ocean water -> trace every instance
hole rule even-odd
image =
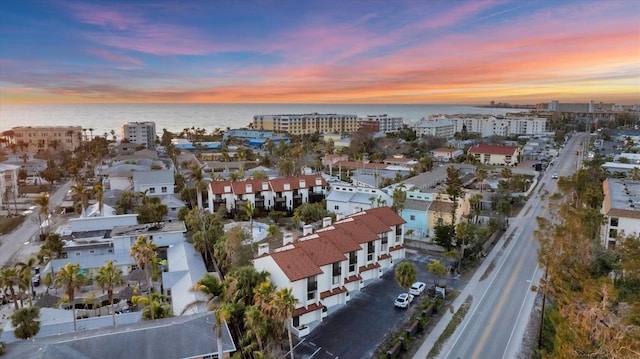
[[[324,114],[328,113],[347,114],[362,116],[387,114],[391,116],[403,117],[405,122],[413,122],[433,114],[491,114],[498,115],[521,110],[509,109],[485,108],[466,105],[401,105],[303,104],[52,104],[44,104],[14,105],[0,104],[0,132],[16,126],[58,126],[76,125],[88,129],[93,128],[93,136],[100,136],[113,130],[120,139],[120,124],[128,122],[152,121],[156,123],[157,132],[161,133],[164,128],[172,132],[179,132],[186,128],[205,128],[209,134],[216,129],[241,128],[249,125],[254,115],[319,113]]]

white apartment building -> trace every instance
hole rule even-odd
[[[442,138],[449,139],[453,138],[455,131],[455,123],[447,119],[423,119],[417,124],[415,128],[417,137],[420,137],[425,135],[429,135]]]
[[[359,120],[356,115],[338,114],[325,114],[314,113],[310,114],[291,114],[269,115],[257,115],[253,116],[252,128],[258,130],[264,130],[287,133],[291,135],[301,135],[319,133],[351,133],[358,130]]]
[[[367,115],[366,117],[362,117],[358,119],[360,123],[376,123],[379,129],[378,131],[384,133],[394,133],[398,132],[402,129],[403,123],[403,117],[391,117],[386,114],[381,115]]]
[[[121,124],[121,134],[122,138],[127,140],[132,143],[145,146],[147,149],[156,150],[156,127],[155,122],[147,121],[145,122],[129,122]]]
[[[383,191],[377,188],[364,187],[358,186],[334,184],[326,199],[326,209],[331,212],[344,216],[374,208],[393,204],[393,198]]]
[[[640,234],[640,181],[608,178],[603,183],[604,198],[601,212],[605,218],[605,222],[601,234],[603,245],[606,249],[614,249],[618,235],[636,235]]]
[[[286,236],[284,245],[270,254],[268,244],[260,247],[258,257],[253,260],[255,269],[259,271],[265,270],[270,273],[270,280],[277,288],[291,288],[294,296],[298,300],[292,321],[296,334],[300,337],[306,335],[328,315],[344,305],[367,284],[380,278],[384,272],[392,268],[394,261],[398,262],[405,257],[403,219],[388,207],[381,207],[356,213],[331,225],[331,218],[324,218],[323,228],[314,233],[308,229],[298,241],[293,242],[291,237]]]
[[[493,116],[472,114],[440,115],[429,116],[429,120],[434,121],[450,121],[454,123],[454,133],[475,133],[479,134],[483,137],[489,137],[493,135],[503,136],[518,135],[532,135],[545,133],[547,128],[547,119],[530,113],[514,113],[504,116]]]
[[[18,151],[25,151],[33,153],[51,148],[73,151],[82,143],[83,133],[82,127],[78,126],[20,126],[11,128],[6,137],[8,141],[9,145],[16,145]]]

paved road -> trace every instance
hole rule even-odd
[[[24,222],[12,232],[8,234],[0,236],[1,245],[0,246],[0,267],[11,264],[25,258],[17,258],[22,257],[21,252],[25,252],[27,254],[37,252],[36,244],[32,244],[32,240],[35,240],[39,229],[40,223],[38,217],[37,208],[32,214],[28,215]],[[64,196],[71,186],[71,180],[58,188],[54,193],[50,195],[50,207],[53,211],[62,201]]]
[[[554,173],[563,176],[572,174],[579,165],[580,156],[576,156],[576,151],[582,150],[581,142],[587,142],[587,134],[581,133],[574,136],[567,144],[559,157],[546,172],[524,208],[516,218],[511,219],[510,227],[454,303],[454,307],[457,311],[468,296],[473,296],[472,304],[464,319],[452,336],[442,347],[439,357],[456,359],[515,358],[520,350],[525,330],[532,312],[536,293],[531,291],[531,286],[538,284],[543,272],[537,265],[538,244],[533,234],[537,227],[536,217],[548,215],[547,204],[549,195],[555,192],[558,180],[551,178]],[[425,340],[413,358],[425,358],[451,318],[452,314],[447,314]]]

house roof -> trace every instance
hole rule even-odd
[[[9,357],[42,359],[125,358],[180,358],[203,357],[217,354],[217,342],[215,338],[214,328],[215,319],[213,314],[208,313],[194,315],[175,317],[151,321],[142,321],[137,323],[93,330],[80,331],[53,336],[32,339],[8,344],[6,353]],[[225,325],[222,331],[222,343],[224,352],[229,353],[237,351],[228,329]]]
[[[482,144],[478,144],[478,145],[471,147],[468,151],[469,154],[487,154],[504,155],[506,156],[513,155],[518,151],[518,146],[504,145]]]
[[[310,257],[317,266],[321,266],[342,261],[346,259],[344,253],[337,249],[329,239],[321,237],[313,240],[305,240],[293,243],[295,247],[300,248]]]
[[[356,243],[360,244],[370,242],[378,239],[377,233],[381,232],[375,232],[366,226],[361,224],[350,218],[336,223],[334,226],[337,229],[341,230],[349,238]],[[388,226],[385,231],[386,232],[390,231],[389,230]]]
[[[223,180],[221,181],[213,181],[210,183],[210,187],[214,195],[215,194],[221,194],[232,193],[232,190],[231,181],[227,180]]]
[[[427,201],[410,199],[406,199],[404,203],[404,209],[410,210],[423,211],[427,211],[429,208],[432,202],[431,201]]]
[[[232,189],[233,193],[237,195],[246,194],[251,194],[264,191],[271,191],[271,186],[268,180],[246,180],[244,181],[231,182]]]
[[[452,212],[454,207],[452,202],[436,201],[434,201],[429,208],[429,211],[434,212],[446,213],[450,213]]]
[[[384,223],[387,227],[387,232],[389,227],[399,225],[406,223],[406,221],[400,216],[390,207],[384,206],[385,207],[380,207],[369,209],[365,211],[367,215],[372,215],[379,219],[380,222]]]
[[[174,178],[174,174],[172,170],[150,170],[146,171],[133,171],[133,181],[138,183],[147,184],[153,184],[155,183],[160,184],[169,183],[173,184],[175,180]]]
[[[322,271],[306,253],[302,248],[295,248],[284,251],[272,253],[271,256],[291,282],[323,273]]]
[[[339,251],[344,254],[355,251],[361,249],[358,243],[351,237],[340,228],[335,228],[334,230],[315,232],[319,237],[327,240]]]
[[[273,191],[278,192],[290,191],[295,189],[310,188],[316,186],[326,186],[326,182],[324,178],[319,173],[314,175],[305,175],[301,176],[291,177],[278,178],[270,180]]]

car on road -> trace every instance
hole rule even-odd
[[[552,176],[553,179],[558,179],[558,175],[554,173]]]
[[[394,306],[400,308],[408,308],[414,297],[411,294],[407,293],[400,293],[394,302]]]
[[[414,296],[418,296],[422,294],[426,287],[426,284],[423,282],[414,282],[409,291],[410,294]]]

